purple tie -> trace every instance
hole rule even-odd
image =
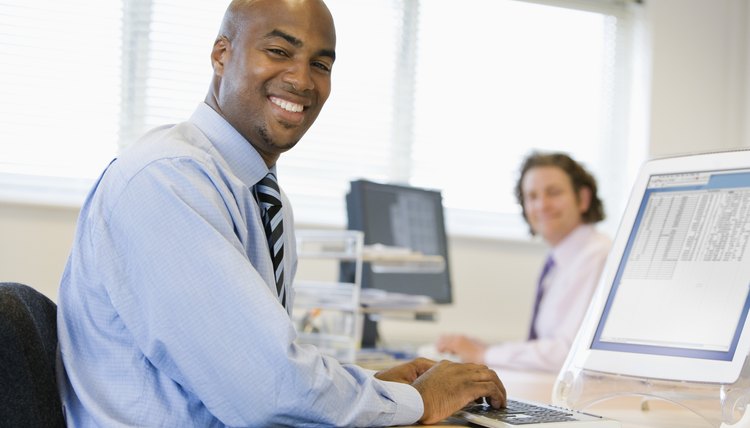
[[[537,291],[531,321],[528,338],[528,340],[535,340],[538,338],[535,326],[536,318],[537,318],[540,305],[544,292],[544,282],[545,278],[551,270],[554,265],[554,261],[551,255],[549,255],[545,263],[538,281]]]

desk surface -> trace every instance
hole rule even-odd
[[[685,428],[703,428],[712,427],[709,423],[694,413],[676,405],[662,400],[655,400],[649,401],[648,410],[642,410],[642,399],[638,397],[620,397],[602,402],[585,409],[586,412],[597,414],[620,421],[623,428],[672,428],[676,427]],[[551,403],[551,393],[556,376],[547,373],[509,371],[497,370],[503,382],[510,397],[545,403]],[[468,426],[458,424],[452,419],[439,424],[443,426]]]

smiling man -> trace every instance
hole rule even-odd
[[[479,397],[488,397],[496,408],[505,404],[505,391],[495,372],[482,365],[418,360],[375,374],[352,365],[343,366],[309,346],[298,346],[290,316],[294,297],[293,280],[297,264],[291,205],[278,184],[276,163],[280,155],[295,146],[316,119],[330,92],[336,37],[331,13],[321,0],[235,0],[230,4],[211,53],[214,75],[206,98],[187,121],[151,131],[110,164],[92,190],[82,208],[71,253],[60,286],[58,309],[59,354],[64,370],[59,371],[59,383],[68,426],[210,427],[233,426],[371,426],[437,422]]]
[[[603,268],[611,245],[610,239],[593,226],[604,218],[604,207],[598,196],[596,180],[583,166],[564,153],[533,153],[524,160],[515,190],[516,197],[532,235],[539,235],[550,249],[539,279],[529,332],[526,341],[512,341],[490,345],[479,339],[459,334],[447,334],[440,337],[436,343],[437,350],[457,355],[463,361],[482,363],[492,366],[558,372],[562,366],[585,314]]]

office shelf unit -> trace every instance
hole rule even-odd
[[[379,245],[364,246],[364,232],[352,230],[337,231],[333,230],[303,230],[297,230],[296,238],[299,267],[295,285],[293,320],[298,333],[298,343],[315,345],[324,353],[332,356],[344,363],[357,362],[357,356],[362,344],[365,314],[373,319],[392,318],[421,320],[434,318],[438,308],[429,297],[408,295],[380,290],[368,289],[366,294],[361,291],[363,263],[369,263],[373,271],[407,273],[440,272],[445,268],[445,260],[439,256],[426,255],[406,249]],[[350,262],[355,267],[352,282],[344,282],[332,280],[311,280],[309,274],[314,271],[328,271],[327,277],[339,278],[338,271],[341,262]],[[316,261],[323,263],[315,269],[308,269],[311,263]]]
[[[359,231],[298,230],[296,235],[299,265],[303,269],[303,264],[316,260],[335,264],[335,269],[341,261],[352,262],[356,268],[353,282],[322,281],[305,279],[299,273],[295,284],[294,315],[293,319],[298,332],[298,343],[315,345],[324,353],[332,356],[345,363],[354,363],[361,341],[363,319],[360,302],[361,276],[363,257],[363,233]]]

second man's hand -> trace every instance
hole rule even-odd
[[[484,354],[489,346],[481,340],[458,334],[448,334],[440,337],[435,345],[437,351],[441,353],[448,353],[456,355],[464,362],[468,362],[480,364],[484,363]]]

